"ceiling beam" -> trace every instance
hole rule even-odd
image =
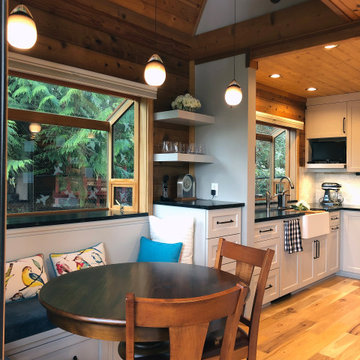
[[[294,40],[301,39],[296,45],[296,49],[312,46],[311,38],[324,31],[330,31],[329,40],[322,40],[326,42],[331,40],[331,36],[335,36],[334,29],[344,30],[344,28],[337,28],[342,25],[351,26],[346,21],[335,14],[319,0],[311,0],[292,7],[284,9],[252,19],[228,26],[212,31],[195,36],[193,43],[193,57],[196,63],[201,63],[231,56],[235,54],[245,53],[249,52],[254,55],[254,49],[258,49],[258,55],[250,57],[253,59],[260,57],[260,49],[267,48],[267,53],[271,54],[284,52],[294,50],[295,46],[291,49],[289,47]],[[347,31],[343,31],[342,34],[346,38],[350,37]],[[273,50],[268,50],[273,44],[276,48]],[[236,42],[234,49],[234,35]],[[280,46],[283,42],[286,46]],[[322,39],[325,39],[324,33]]]

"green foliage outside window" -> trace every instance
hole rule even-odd
[[[35,135],[30,132],[28,122],[8,120],[8,209],[9,213],[78,208],[106,207],[108,166],[107,145],[108,135],[106,131],[79,128],[64,126],[41,124],[41,131]],[[66,116],[72,116],[105,121],[124,100],[123,98],[36,81],[10,76],[8,87],[8,104],[9,108],[51,113]],[[122,168],[129,169],[126,179],[133,177],[134,147],[130,146],[116,146],[114,150],[117,157],[123,156],[127,162]],[[126,111],[128,127],[123,126],[119,131],[126,132],[120,135],[123,140],[133,144],[133,113]]]

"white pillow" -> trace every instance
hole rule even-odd
[[[174,216],[163,218],[159,218],[155,216],[149,216],[150,230],[150,236],[152,240],[161,242],[170,243],[175,243],[182,242],[183,244],[182,250],[180,256],[179,262],[189,264],[193,264],[193,250],[194,228],[194,219],[191,217]]]

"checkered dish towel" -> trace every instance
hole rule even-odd
[[[284,221],[284,250],[288,252],[290,254],[295,252],[299,252],[303,251],[302,243],[300,226],[299,219],[290,219],[292,220],[288,220]]]

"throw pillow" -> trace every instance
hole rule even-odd
[[[161,218],[154,216],[149,216],[150,232],[150,236],[152,240],[167,243],[176,243],[180,242],[183,243],[183,246],[179,262],[189,264],[193,264],[193,252],[194,230],[194,220],[192,217],[184,216],[170,216],[165,218]]]
[[[47,276],[44,267],[44,261],[43,254],[39,254],[29,257],[23,258],[8,262],[6,262],[5,269],[5,301],[10,302],[27,298],[31,298],[36,296],[42,287],[47,281]]]
[[[52,253],[49,255],[52,265],[57,276],[74,271],[90,267],[106,265],[105,251],[103,242],[99,244],[83,249],[72,252],[66,253]]]
[[[182,243],[178,243],[170,244],[158,242],[148,239],[144,237],[141,237],[140,242],[140,248],[137,261],[140,262],[178,262],[182,246]]]

